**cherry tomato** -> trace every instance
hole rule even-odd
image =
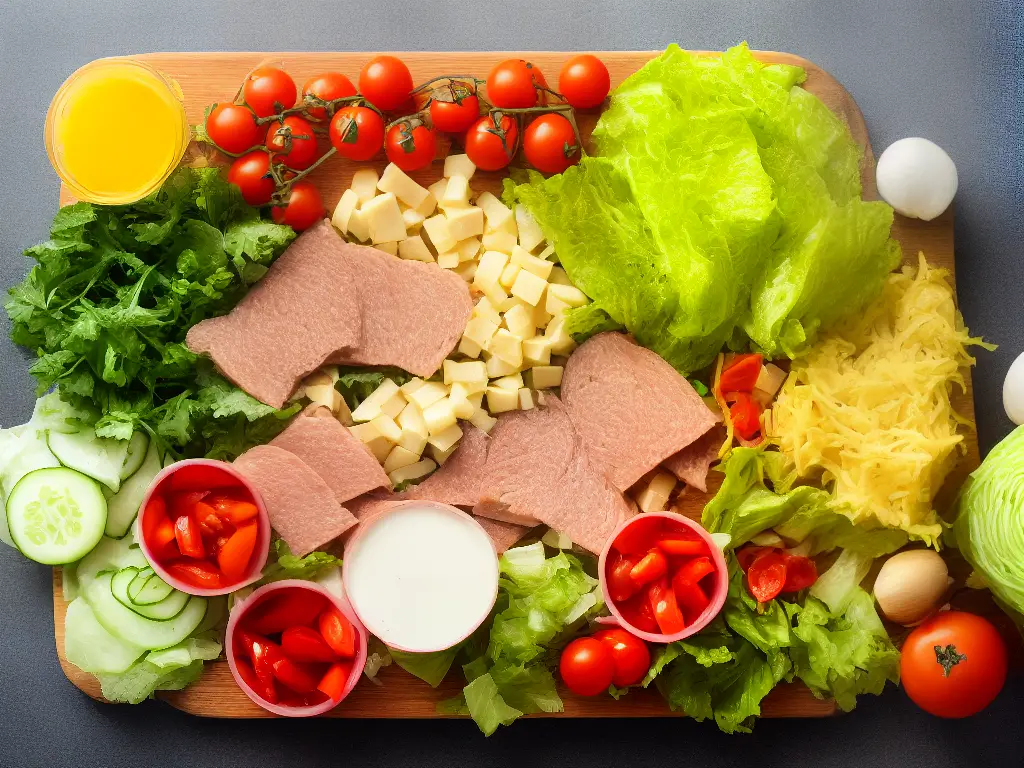
[[[266,151],[256,150],[243,155],[234,161],[227,172],[227,181],[238,186],[244,199],[249,205],[258,207],[269,203],[275,189],[275,183],[270,174],[270,156]]]
[[[640,586],[631,576],[632,568],[640,561],[637,557],[614,552],[606,570],[606,578],[610,596],[616,603],[627,600],[639,591]]]
[[[329,135],[331,143],[342,156],[355,161],[365,161],[370,159],[380,151],[384,140],[384,121],[378,113],[366,107],[352,106],[339,109],[330,123]]]
[[[626,687],[640,682],[649,670],[650,664],[650,653],[646,643],[628,632],[620,628],[611,628],[596,632],[593,637],[606,645],[611,652],[614,666],[613,684],[618,687]]]
[[[323,101],[328,101],[357,95],[356,88],[346,76],[337,72],[328,72],[309,79],[303,87],[303,104],[307,105],[306,112],[312,119],[323,120],[328,117],[327,109],[323,106],[311,106]]]
[[[265,117],[279,113],[294,106],[296,102],[297,88],[292,78],[283,70],[273,67],[260,67],[249,73],[244,82],[242,92],[245,103],[260,117]]]
[[[324,675],[316,688],[323,693],[329,698],[336,701],[340,700],[352,671],[352,661],[334,663]]]
[[[353,658],[356,652],[356,633],[353,625],[336,606],[330,605],[319,615],[318,624],[320,633],[329,647],[339,656],[343,658]]]
[[[233,154],[244,153],[261,143],[264,132],[256,122],[256,116],[248,107],[232,104],[217,104],[212,109],[205,122],[206,133],[216,146],[226,152]]]
[[[405,103],[413,89],[412,76],[407,66],[399,58],[389,55],[380,55],[371,59],[361,70],[359,80],[359,91],[368,101],[382,111],[386,112],[394,110]]]
[[[615,673],[615,668],[612,651],[606,644],[592,637],[586,637],[574,640],[566,646],[561,655],[559,668],[562,679],[570,690],[579,695],[592,696],[607,690],[612,683]]]
[[[610,77],[607,68],[601,60],[590,54],[580,54],[569,59],[562,67],[559,77],[559,91],[570,105],[577,109],[587,109],[599,106],[608,95],[610,88]]]
[[[770,552],[760,556],[752,562],[747,571],[748,588],[751,594],[758,602],[765,603],[773,599],[782,592],[786,579],[786,559],[782,553]]]
[[[737,392],[735,402],[730,409],[730,416],[737,434],[744,439],[751,440],[760,432],[761,426],[760,422],[761,408],[747,393]]]
[[[143,513],[142,528],[147,544],[155,550],[159,550],[175,540],[174,524],[167,515],[167,505],[163,496],[156,495],[150,499]]]
[[[295,661],[308,662],[323,662],[332,663],[338,661],[338,657],[326,642],[320,633],[310,627],[297,625],[284,630],[281,639],[281,646],[284,653]]]
[[[524,152],[528,161],[539,171],[550,174],[558,174],[579,161],[581,153],[571,123],[560,114],[548,113],[536,118],[528,125],[524,134]]]
[[[269,635],[282,632],[289,627],[298,625],[311,626],[328,603],[326,596],[312,590],[295,588],[280,591],[267,598],[252,609],[246,618],[248,628],[256,634]]]
[[[479,99],[472,85],[456,81],[434,90],[429,108],[432,123],[436,130],[449,133],[463,133],[480,117]]]
[[[664,577],[652,583],[648,588],[648,596],[655,619],[661,633],[668,635],[673,635],[683,630],[686,626],[685,619],[680,609],[674,592],[667,579]]]
[[[980,616],[958,611],[946,611],[935,615],[914,629],[903,644],[901,660],[902,685],[911,699],[924,710],[934,715],[947,718],[963,718],[979,712],[995,699],[1002,688],[1007,674],[1007,651],[1004,641],[992,624]]]
[[[787,593],[797,592],[809,587],[815,583],[818,577],[816,565],[809,557],[786,555],[786,577],[782,592]]]
[[[736,551],[736,555],[738,563],[742,571],[746,572],[754,561],[758,559],[761,555],[774,551],[771,547],[746,546]]]
[[[389,160],[404,171],[413,171],[426,167],[433,161],[436,151],[436,139],[434,131],[423,124],[414,126],[407,122],[403,122],[393,126],[388,130],[385,145],[385,151]]]
[[[480,169],[486,171],[494,171],[502,169],[510,163],[516,152],[518,136],[518,126],[512,117],[502,114],[499,120],[496,115],[486,115],[479,118],[467,131],[464,141],[466,152],[472,162]]]
[[[249,563],[255,548],[259,528],[255,522],[240,527],[228,537],[219,550],[217,557],[218,566],[226,579],[232,581],[240,579],[246,575]]]
[[[763,358],[758,354],[745,354],[736,356],[729,365],[722,371],[719,382],[719,392],[740,392],[751,393],[760,374]]]
[[[498,64],[490,72],[486,81],[486,94],[491,103],[496,107],[513,108],[528,108],[536,105],[538,100],[538,92],[535,87],[546,85],[543,76],[534,65],[522,59],[509,59]]]
[[[198,524],[192,514],[185,514],[176,518],[174,525],[175,529],[175,536],[179,550],[184,556],[200,559],[204,558],[206,554]]]
[[[616,606],[622,616],[631,627],[641,631],[655,633],[659,632],[659,628],[653,612],[647,592],[645,591],[637,594],[627,600],[617,603]]]
[[[316,136],[310,123],[302,118],[294,115],[285,118],[283,122],[274,121],[269,124],[266,141],[266,146],[276,159],[292,170],[304,170],[314,163],[318,155]]]
[[[668,565],[665,555],[655,549],[645,555],[630,571],[630,578],[638,585],[643,585],[659,579],[667,573]]]
[[[275,206],[272,210],[272,218],[276,223],[289,225],[298,232],[309,228],[325,217],[325,209],[319,192],[311,182],[302,180],[295,183],[291,189],[288,201],[286,206]]]

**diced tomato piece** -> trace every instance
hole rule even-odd
[[[663,634],[674,634],[683,630],[686,624],[673,590],[669,584],[667,578],[662,578],[648,586],[648,596],[657,625]]]
[[[246,573],[257,539],[258,527],[256,523],[249,523],[238,528],[220,548],[217,557],[217,561],[221,571],[228,580],[236,580],[242,578]]]
[[[200,528],[192,515],[184,514],[177,518],[174,525],[177,544],[180,551],[184,556],[200,559],[205,558],[206,554]]]
[[[630,578],[638,585],[643,585],[659,579],[667,573],[668,567],[667,559],[657,548],[646,554],[630,571]]]
[[[785,555],[786,569],[786,578],[781,592],[788,593],[797,592],[809,587],[817,581],[818,574],[815,562],[808,557],[792,555]]]
[[[658,540],[657,545],[660,550],[666,554],[674,556],[695,556],[708,554],[708,548],[705,542],[701,539],[687,539],[675,536],[663,536]]]
[[[646,591],[635,595],[626,601],[616,603],[616,607],[629,625],[638,630],[646,632],[657,633],[659,629]]]
[[[177,562],[164,565],[166,570],[174,577],[197,588],[208,589],[219,589],[222,585],[221,573],[211,564],[203,560],[191,560],[187,562]]]
[[[761,370],[763,360],[760,354],[743,354],[735,357],[729,365],[722,371],[719,382],[719,392],[740,392],[751,393],[755,386]]]
[[[693,584],[699,584],[702,579],[715,572],[715,566],[711,561],[710,557],[702,556],[704,557],[696,557],[686,562],[678,568],[673,578],[673,584],[680,582],[685,582]]]
[[[764,554],[774,551],[771,547],[746,546],[736,551],[736,557],[741,569],[746,572],[754,561]]]
[[[143,535],[148,545],[156,551],[160,550],[175,539],[174,525],[167,515],[167,507],[165,499],[159,495],[155,495],[149,501],[143,514]]]
[[[172,491],[203,491],[208,492],[215,489],[237,487],[241,485],[240,481],[226,471],[214,466],[199,464],[201,465],[188,465],[176,470],[169,478],[169,486]]]
[[[760,422],[761,408],[750,396],[744,393],[739,393],[737,399],[730,409],[730,416],[737,435],[746,440],[751,440],[760,432],[761,426]]]
[[[621,554],[617,552],[611,552],[613,559],[611,566],[607,568],[606,577],[611,598],[617,603],[628,599],[638,592],[640,587],[630,576],[631,569],[638,563],[638,558]]]
[[[627,555],[643,556],[654,547],[659,534],[663,527],[663,518],[658,516],[641,514],[633,519],[616,538],[612,546],[621,553]]]
[[[204,501],[196,503],[193,513],[201,528],[204,534],[208,536],[215,536],[224,531],[225,525],[221,517],[217,515],[213,508]]]
[[[241,627],[237,633],[253,664],[256,675],[264,684],[272,684],[274,679],[273,664],[283,656],[280,647],[265,637]]]
[[[189,492],[168,493],[166,497],[170,519],[176,519],[182,515],[189,514],[194,514],[196,505],[203,500],[209,495],[209,491],[187,491]]]
[[[242,659],[236,658],[235,665],[239,675],[250,688],[265,700],[276,705],[279,701],[279,697],[272,679],[270,680],[269,684],[265,683],[257,676],[253,667],[250,663]]]
[[[276,680],[297,693],[304,694],[312,693],[317,688],[321,675],[316,666],[294,661],[284,655],[273,662],[273,673]]]
[[[247,624],[251,631],[266,635],[280,633],[289,627],[302,625],[311,626],[328,603],[326,596],[311,590],[297,588],[284,590],[269,597],[260,604],[254,607],[247,618]]]
[[[327,643],[319,632],[309,627],[303,626],[292,626],[282,632],[281,646],[284,653],[293,660],[303,662],[320,662],[333,663],[338,661],[338,656]]]
[[[673,588],[677,601],[683,611],[688,623],[693,623],[704,611],[710,603],[710,600],[699,584],[673,579]]]
[[[257,517],[258,511],[256,504],[250,501],[238,500],[223,496],[215,496],[206,500],[221,518],[235,525],[240,525]]]
[[[331,666],[320,681],[317,687],[319,691],[323,693],[329,698],[335,701],[340,700],[352,671],[353,661],[335,663]]]
[[[335,605],[331,604],[326,607],[319,616],[318,626],[321,636],[333,652],[343,659],[355,657],[357,640],[355,628],[349,620]]]
[[[751,594],[758,602],[764,603],[773,599],[781,592],[786,581],[787,571],[785,556],[777,552],[771,552],[758,557],[750,566],[747,572],[748,587]]]

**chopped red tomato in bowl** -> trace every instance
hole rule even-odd
[[[187,593],[204,596],[227,594],[258,580],[268,557],[271,529],[267,513],[257,493],[231,465],[218,461],[199,459],[173,463],[158,475],[142,503],[139,514],[138,535],[143,552],[159,576],[176,588]]]
[[[366,631],[346,604],[317,583],[299,580],[285,580],[263,586],[235,606],[229,618],[225,643],[229,666],[240,688],[256,703],[267,710],[283,716],[304,717],[322,714],[340,703],[356,685],[364,667],[367,649]]]
[[[751,546],[747,546],[737,550],[737,560],[746,577],[748,591],[759,603],[766,603],[781,594],[788,594],[798,592],[811,586],[816,582],[818,575],[816,564],[810,557],[792,554],[778,548]]]
[[[710,536],[699,524],[681,515],[669,512],[652,512],[639,515],[623,523],[611,537],[599,559],[599,577],[606,604],[613,616],[607,622],[615,623],[643,640],[661,643],[672,642],[696,633],[710,622],[723,606],[728,588],[727,570],[723,555]]]

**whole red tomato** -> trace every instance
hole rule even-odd
[[[275,206],[272,210],[272,218],[276,223],[289,225],[298,232],[309,228],[325,217],[325,209],[320,194],[316,188],[310,181],[300,180],[295,183],[291,190],[287,204],[283,206]]]
[[[479,117],[480,106],[478,97],[473,86],[467,83],[456,81],[435,90],[431,100],[429,109],[432,123],[436,130],[448,133],[461,133],[468,129]]]
[[[926,712],[945,718],[963,718],[979,712],[995,699],[1002,688],[1007,674],[1007,651],[1004,641],[992,624],[980,616],[958,611],[946,611],[933,616],[912,631],[903,645],[901,659],[901,673],[902,685],[911,699]]]
[[[388,131],[385,144],[385,149],[388,159],[404,171],[413,171],[427,166],[433,161],[436,151],[436,139],[434,131],[426,125],[415,125],[404,121],[391,127]]]
[[[240,188],[242,196],[249,205],[258,207],[269,203],[275,189],[275,183],[270,174],[270,155],[264,150],[254,150],[236,159],[229,168],[226,179]]]
[[[303,103],[309,105],[321,101],[330,101],[341,98],[355,96],[357,92],[355,87],[346,75],[336,72],[328,72],[309,79],[303,87]],[[312,119],[323,120],[328,117],[326,108],[322,106],[307,106],[306,112]]]
[[[533,120],[525,129],[523,146],[526,158],[535,168],[543,173],[552,174],[560,173],[579,161],[581,153],[571,124],[568,119],[557,113],[547,113]]]
[[[385,124],[380,115],[369,107],[351,106],[338,110],[331,122],[329,132],[331,143],[341,156],[356,161],[367,161],[379,152],[383,144]]]
[[[295,115],[285,117],[283,123],[276,121],[270,123],[268,127],[266,146],[276,159],[292,170],[304,170],[315,162],[318,155],[317,140],[311,124],[304,119]]]
[[[243,85],[243,97],[246,104],[261,118],[276,114],[295,105],[297,93],[296,85],[291,77],[281,69],[273,67],[259,67],[248,74]]]
[[[644,678],[650,667],[650,653],[646,643],[630,633],[620,628],[610,628],[596,632],[593,637],[606,645],[611,652],[614,666],[614,675],[611,682],[619,688],[637,684]]]
[[[409,97],[413,87],[412,75],[402,59],[389,55],[380,55],[371,59],[362,69],[359,78],[359,91],[368,101],[382,111],[387,112],[394,110],[404,104]]]
[[[537,87],[546,85],[543,75],[533,64],[522,59],[509,59],[498,64],[490,72],[486,81],[486,94],[491,103],[496,107],[513,108],[528,108],[536,105],[538,100]]]
[[[599,106],[608,95],[610,88],[610,77],[607,68],[601,60],[591,54],[580,54],[569,59],[562,67],[559,77],[559,91],[570,105],[577,109],[587,109]]]
[[[470,127],[465,136],[464,141],[466,152],[472,162],[480,169],[486,171],[495,171],[507,167],[516,153],[518,138],[518,127],[516,121],[509,115],[488,114],[481,117]]]
[[[232,104],[216,104],[207,117],[205,124],[206,133],[218,148],[232,154],[239,154],[247,151],[260,143],[264,134],[263,129],[257,124],[255,115],[248,107]]]
[[[605,691],[611,684],[615,673],[615,669],[612,652],[606,644],[592,637],[578,638],[568,644],[562,652],[560,660],[560,674],[567,687],[576,694],[584,696],[593,696]]]

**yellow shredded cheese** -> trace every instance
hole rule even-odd
[[[908,266],[889,276],[880,299],[861,313],[838,324],[795,363],[766,423],[771,439],[792,462],[801,477],[820,474],[823,485],[832,491],[836,505],[857,522],[873,520],[905,531],[932,544],[943,529],[931,502],[964,447],[957,427],[971,425],[950,406],[952,386],[965,387],[962,369],[976,362],[966,349],[972,345],[990,346],[970,336],[955,305],[947,270],[930,268],[921,253],[918,268]]]

